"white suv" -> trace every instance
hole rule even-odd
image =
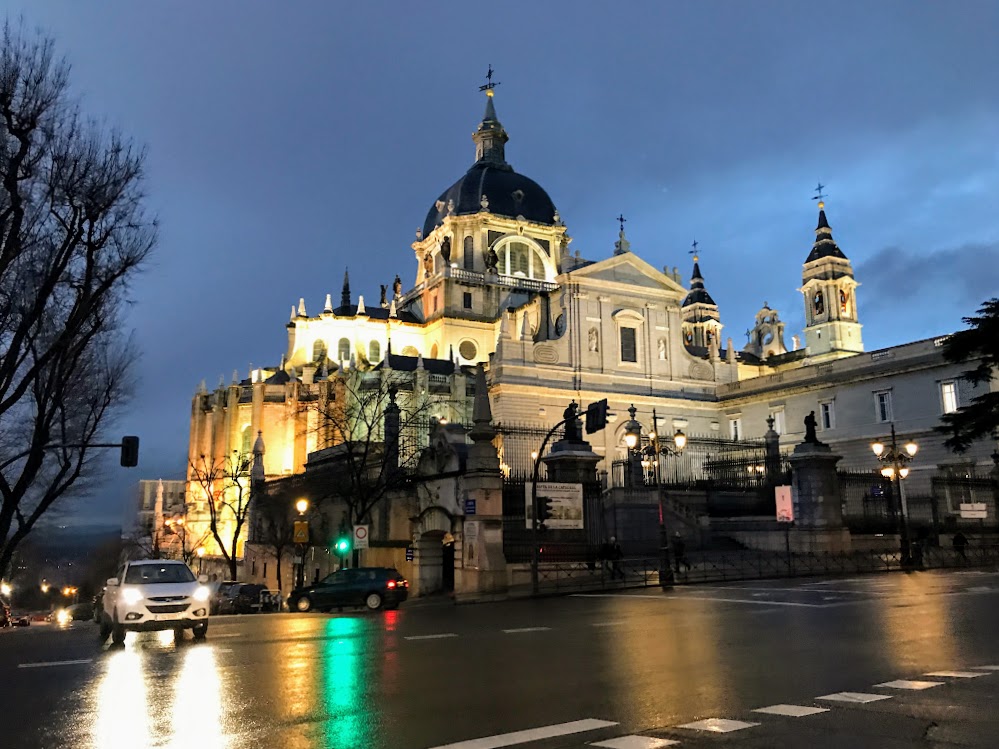
[[[104,614],[101,621],[102,640],[110,634],[113,644],[119,645],[124,642],[126,631],[152,631],[174,629],[178,634],[184,629],[192,629],[195,639],[201,639],[206,635],[208,624],[210,590],[205,584],[207,577],[196,578],[185,562],[173,560],[140,560],[127,562],[119,569],[116,577],[108,579],[103,598]]]

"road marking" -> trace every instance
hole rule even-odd
[[[726,733],[744,729],[760,725],[759,723],[717,718],[710,718],[678,726],[678,728],[710,732],[719,733]]]
[[[891,699],[890,695],[864,693],[846,692],[842,692],[821,696],[815,699],[822,700],[835,701],[858,704],[863,704],[886,699]]]
[[[548,631],[552,628],[548,627],[541,626],[539,627],[529,627],[523,628],[505,629],[501,631],[508,634],[515,633],[522,633],[542,631]]]
[[[34,668],[60,666],[71,665],[75,665],[91,663],[93,659],[87,658],[88,659],[66,660],[62,661],[23,663],[18,665],[18,668]]]
[[[630,735],[599,742],[595,742],[589,745],[596,747],[601,747],[605,749],[660,749],[664,747],[680,744],[676,740],[640,736],[634,735]]]
[[[586,732],[619,725],[615,722],[594,719],[585,719],[565,723],[546,726],[504,734],[496,735],[434,747],[431,749],[494,749],[579,733]]]
[[[888,688],[912,690],[922,690],[943,685],[945,682],[935,681],[907,680],[897,680],[874,685],[877,688]]]
[[[924,675],[934,677],[959,678],[973,678],[986,675],[988,673],[971,671],[941,671],[924,674]]]
[[[609,622],[603,622],[591,623],[591,626],[598,627],[615,626],[627,623],[624,621],[611,621]],[[981,668],[987,668],[986,666]]]
[[[577,597],[643,599],[664,601],[683,600],[709,601],[716,602],[727,602],[766,606],[780,606],[814,608],[822,609],[840,604],[811,604],[795,602],[768,600],[756,600],[698,596],[680,594],[671,596],[645,595],[611,594],[572,594]]]
[[[771,706],[753,710],[752,712],[779,715],[791,717],[802,717],[829,711],[829,709],[806,706],[781,704]]]
[[[459,636],[455,633],[441,633],[439,634],[434,634],[414,636],[407,636],[403,638],[406,640],[427,640],[449,638],[454,638]]]
[[[984,665],[982,666],[977,666],[972,668],[990,671],[999,671],[999,665]]]
[[[231,638],[243,636],[243,633],[213,633],[213,639],[224,638]]]
[[[218,653],[231,653],[234,651],[230,648],[215,648],[215,652]]]

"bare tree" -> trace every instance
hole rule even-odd
[[[252,463],[252,456],[235,450],[220,460],[211,460],[203,454],[190,464],[189,479],[199,486],[209,511],[209,529],[229,567],[230,579],[236,579],[239,556],[239,543],[250,508],[251,490],[250,470]]]
[[[13,552],[41,517],[60,500],[83,492],[95,478],[96,458],[93,447],[130,393],[132,363],[136,356],[119,325],[128,286],[156,243],[157,223],[146,215],[142,187],[144,154],[121,136],[84,119],[68,92],[68,65],[55,56],[53,40],[6,24],[0,49],[0,576],[7,572]]]
[[[252,542],[266,549],[267,554],[276,560],[277,590],[283,593],[283,584],[281,564],[287,554],[294,547],[293,534],[295,517],[292,513],[288,498],[281,494],[272,494],[265,489],[253,498],[253,514],[255,526]]]
[[[326,481],[321,495],[314,499],[341,504],[346,510],[342,521],[349,527],[356,523],[370,522],[373,511],[387,494],[406,486],[428,437],[430,424],[454,413],[464,414],[464,404],[451,404],[449,393],[434,397],[418,392],[411,373],[401,372],[388,373],[351,371],[339,378],[334,397],[303,402],[303,408],[316,410],[318,418],[310,420],[321,436],[333,442],[324,459],[329,459],[329,470],[337,480]],[[385,428],[394,422],[398,426]]]

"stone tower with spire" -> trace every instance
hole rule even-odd
[[[811,357],[838,358],[864,352],[856,300],[856,282],[850,261],[833,240],[831,229],[824,210],[824,201],[818,203],[819,212],[815,241],[803,267],[803,284],[801,288],[805,310],[805,344]]]
[[[690,290],[681,305],[682,319],[682,329],[684,344],[689,347],[701,347],[705,348],[720,347],[722,326],[718,307],[706,288],[704,279],[699,266],[699,256],[695,253]]]

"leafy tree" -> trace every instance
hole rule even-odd
[[[99,456],[92,445],[106,441],[106,427],[130,394],[134,354],[120,324],[128,287],[157,242],[157,225],[146,213],[143,186],[144,154],[118,133],[108,131],[82,116],[69,91],[67,63],[56,57],[53,40],[5,23],[0,44],[0,578],[7,572],[14,551],[44,515],[61,500],[85,491],[94,480]]]
[[[999,370],[999,298],[993,298],[983,303],[976,316],[967,317],[963,320],[969,327],[948,337],[944,343],[943,352],[945,360],[956,363],[974,362],[974,367],[963,372],[963,378],[974,385],[989,385]],[[953,451],[964,452],[975,440],[996,435],[999,430],[999,392],[987,391],[974,398],[956,411],[942,416],[942,424],[935,429],[948,436],[944,444]]]

